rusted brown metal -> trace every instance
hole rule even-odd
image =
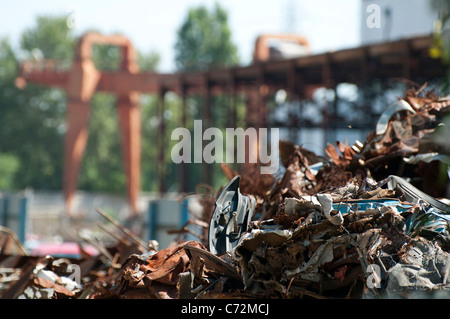
[[[255,62],[269,61],[270,57],[270,49],[269,40],[278,40],[289,41],[294,42],[301,46],[305,48],[305,52],[309,53],[310,49],[308,40],[304,37],[299,35],[293,34],[264,34],[259,36],[255,42],[253,60]]]
[[[116,220],[110,216],[100,208],[97,208],[96,211],[115,226],[116,227],[127,236],[130,238],[144,250],[144,251],[148,249],[148,245],[141,239],[136,235],[130,231],[130,230],[123,226]]]
[[[178,293],[176,287],[179,275],[187,270],[189,263],[189,258],[186,253],[184,247],[186,245],[202,247],[200,243],[193,242],[179,244],[174,247],[161,250],[147,258],[143,258],[137,255],[131,256],[123,265],[117,282],[115,291],[125,297],[134,296],[139,290],[142,298],[155,298],[159,299],[176,298]]]
[[[195,259],[203,262],[206,268],[217,276],[223,276],[235,279],[241,282],[241,277],[235,268],[221,259],[217,256],[204,249],[186,244],[184,247],[192,263],[194,258]]]
[[[20,241],[15,233],[10,229],[0,225],[0,255],[22,255],[27,256],[29,254]]]

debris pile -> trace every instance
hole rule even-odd
[[[5,228],[0,234],[0,241],[3,245],[0,251],[0,299],[91,299],[118,298],[112,291],[114,281],[123,263],[132,255],[156,250],[152,240],[146,246],[143,241],[105,213],[99,209],[97,211],[119,230],[122,236],[102,225],[99,225],[101,229],[117,239],[116,244],[110,247],[106,247],[101,243],[85,234],[80,233],[80,238],[97,248],[100,254],[93,256],[86,252],[80,243],[81,258],[59,258],[55,256],[31,256],[17,239],[14,233]]]
[[[213,200],[204,199],[205,216],[195,224],[205,226],[205,235],[197,241],[180,241],[161,251],[120,229],[131,240],[112,249],[100,249],[101,255],[76,262],[81,272],[81,282],[74,284],[66,261],[49,258],[33,259],[30,263],[12,265],[11,269],[21,269],[7,289],[0,291],[1,298],[123,298],[127,299],[148,298],[166,299],[191,298],[373,298],[450,297],[450,208],[448,199],[450,148],[448,142],[441,143],[438,134],[444,125],[444,118],[450,114],[450,101],[422,92],[423,88],[418,91],[412,90],[382,114],[375,130],[364,143],[358,142],[351,146],[338,142],[325,148],[326,159],[290,142],[280,142],[280,158],[285,169],[281,176],[258,175],[253,172],[236,173],[224,164],[223,171],[230,181]],[[9,257],[1,257],[0,268],[5,266]]]

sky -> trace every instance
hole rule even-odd
[[[65,14],[73,16],[72,26],[76,35],[80,35],[88,29],[94,28],[105,34],[109,34],[119,32],[128,37],[139,51],[145,52],[156,51],[161,57],[158,72],[171,72],[175,70],[174,51],[177,31],[185,19],[189,8],[201,5],[212,7],[216,1],[208,0],[107,0],[18,0],[12,1],[0,0],[0,38],[8,37],[13,45],[18,46],[20,34],[25,30],[35,25],[35,17],[39,15],[56,15]],[[250,64],[256,38],[262,33],[282,33],[287,32],[300,34],[307,37],[313,53],[356,47],[360,44],[361,0],[216,0],[220,5],[227,10],[233,41],[238,47],[241,65]]]

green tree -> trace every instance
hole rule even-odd
[[[228,26],[228,14],[219,4],[215,4],[214,8],[210,11],[204,6],[189,9],[187,16],[177,33],[177,41],[175,47],[175,57],[177,69],[185,71],[204,70],[211,68],[224,67],[236,65],[238,61],[237,49],[231,40],[231,32]]]
[[[0,190],[3,189],[10,189],[13,184],[13,179],[15,174],[19,168],[19,161],[17,157],[17,156],[9,154],[0,154]]]
[[[67,16],[38,16],[36,19],[36,26],[26,29],[21,35],[21,47],[22,49],[30,52],[35,49],[39,49],[45,58],[68,62],[72,61],[74,50],[75,40],[76,40],[72,30],[67,27]]]
[[[14,84],[17,76],[19,63],[18,54],[11,47],[8,40],[2,40],[0,45],[0,152],[14,156],[19,163],[20,169],[16,168],[6,188],[13,189],[21,189],[27,187],[32,187],[38,189],[61,189],[63,133],[64,133],[65,95],[61,90],[46,88],[30,84],[23,90],[19,90]],[[65,18],[56,18],[38,17],[36,26],[23,32],[20,43],[22,51],[27,58],[42,56],[46,58],[51,58],[55,57],[70,62],[76,39],[67,27]]]
[[[138,64],[141,72],[152,71],[156,71],[159,63],[160,61],[160,55],[156,52],[152,50],[151,49],[148,53],[140,52],[139,50],[138,55]]]
[[[447,91],[450,87],[450,0],[433,0],[430,2],[433,10],[437,12],[439,17],[437,21],[435,21],[434,40],[434,44],[430,50],[430,56],[437,59],[441,59],[444,64],[447,65],[447,75],[443,82],[443,88]]]

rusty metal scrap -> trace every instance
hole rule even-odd
[[[415,91],[411,90],[406,93],[404,98],[398,101],[381,116],[376,130],[369,135],[364,143],[358,141],[351,147],[338,141],[335,145],[329,144],[324,151],[330,161],[316,174],[314,193],[316,193],[343,186],[354,177],[361,181],[365,176],[369,176],[376,180],[381,180],[390,175],[400,175],[411,179],[414,184],[433,196],[438,197],[444,197],[446,192],[445,182],[439,184],[432,181],[436,179],[439,172],[439,161],[448,154],[448,148],[435,142],[434,133],[441,124],[443,119],[450,111],[450,100],[437,97],[427,93],[422,97],[417,96],[424,90]],[[439,154],[441,158],[435,157],[424,165],[423,160],[415,163],[407,161],[411,157],[423,156],[426,154]]]
[[[8,228],[5,227],[0,225],[0,255],[28,255],[28,253],[24,247],[22,245],[16,234]]]
[[[285,169],[280,177],[259,175],[257,164],[240,173],[223,164],[223,173],[231,181],[240,179],[240,185],[233,190],[236,196],[227,198],[231,207],[240,207],[232,201],[249,196],[255,199],[253,219],[239,224],[240,237],[223,251],[217,252],[208,244],[208,233],[214,225],[212,216],[221,191],[216,192],[209,186],[200,201],[203,207],[203,214],[198,220],[192,219],[179,230],[170,231],[181,234],[188,233],[186,225],[195,224],[204,228],[197,240],[184,241],[180,238],[166,249],[159,250],[157,243],[144,241],[99,210],[121,233],[124,238],[101,226],[118,242],[111,248],[86,237],[98,246],[100,255],[95,257],[84,255],[80,261],[19,255],[0,255],[0,298],[142,299],[301,298],[319,299],[330,298],[379,298],[450,297],[450,207],[447,200],[448,176],[439,173],[450,164],[448,148],[434,142],[433,134],[449,112],[450,101],[426,92],[423,88],[408,91],[403,99],[380,117],[376,130],[369,135],[364,143],[358,141],[352,146],[338,141],[327,146],[322,157],[290,142],[280,141],[280,159]],[[67,268],[70,262],[80,266],[82,280],[78,283],[69,280]],[[225,236],[216,238],[218,246]]]
[[[128,295],[128,291],[132,291],[132,297],[139,289],[148,290],[148,295],[154,298],[162,299],[173,298],[177,298],[177,291],[176,287],[178,280],[178,275],[186,271],[189,263],[189,258],[184,248],[187,243],[182,243],[172,248],[168,248],[157,252],[149,256],[141,255],[132,255],[124,264],[121,271],[120,278],[114,290],[126,299]],[[193,242],[189,244],[195,247],[197,245],[201,247],[201,244]]]
[[[46,299],[57,298],[59,299],[73,297],[81,289],[80,285],[68,276],[72,272],[67,269],[71,262],[67,260],[61,259],[56,260],[49,256],[40,258],[36,260],[30,260],[27,266],[23,269],[20,277],[6,290],[2,296],[3,299]]]
[[[319,201],[312,201],[310,196],[300,199],[286,199],[279,212],[284,218],[274,218],[271,224],[260,224],[242,238],[241,242],[235,251],[238,257],[246,288],[255,292],[266,293],[270,296],[277,294],[281,297],[342,297],[387,296],[393,296],[392,285],[398,280],[394,266],[402,263],[401,249],[417,240],[430,241],[439,238],[443,241],[442,247],[448,247],[448,228],[447,224],[437,232],[431,232],[418,237],[412,237],[411,216],[425,214],[423,210],[412,204],[395,198],[376,200],[346,200],[333,203],[333,211],[343,216],[342,224],[333,223],[324,213]],[[367,273],[367,269],[376,264],[380,272],[380,280],[375,287],[367,288],[366,281],[373,276]],[[450,254],[439,247],[442,260],[450,260]],[[449,285],[439,285],[440,292],[450,294]],[[434,277],[442,272],[436,268]],[[294,215],[293,219],[287,219],[286,215]],[[403,296],[408,296],[408,292],[403,292]],[[382,282],[381,277],[389,279]]]

